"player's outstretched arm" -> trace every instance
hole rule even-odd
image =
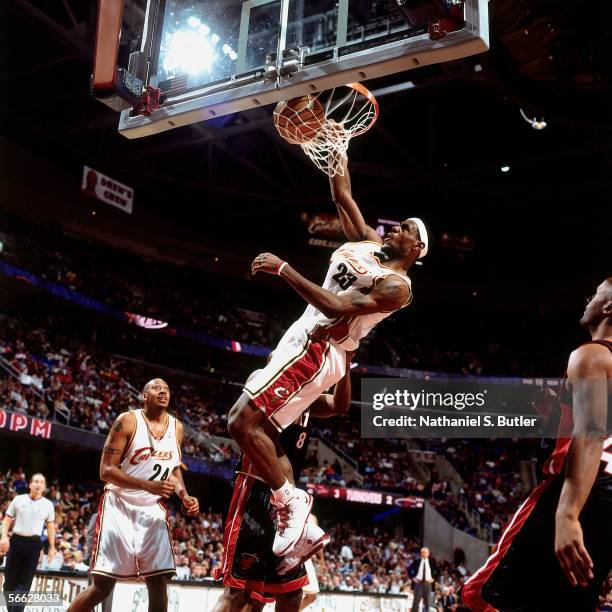
[[[199,513],[199,502],[197,498],[190,496],[187,492],[180,466],[176,466],[172,472],[169,480],[174,486],[174,490],[181,500],[186,510],[188,515],[194,515]],[[177,439],[179,447],[182,447],[184,436],[184,426],[177,418],[176,422],[177,434]]]
[[[607,429],[609,358],[608,350],[598,345],[584,345],[571,354],[568,366],[568,378],[572,386],[573,400],[574,436],[568,452],[565,477],[556,513],[555,552],[562,568],[570,584],[585,586],[593,577],[593,563],[585,547],[579,516],[585,504],[597,476]]]
[[[135,428],[135,418],[131,412],[125,412],[118,416],[107,437],[102,453],[100,465],[100,480],[125,488],[146,490],[152,494],[168,498],[174,490],[174,485],[166,481],[151,481],[134,477],[127,474],[119,468],[121,459]]]
[[[391,312],[407,304],[410,298],[410,290],[407,283],[403,281],[395,274],[383,278],[370,293],[365,294],[355,289],[336,295],[305,278],[287,263],[271,253],[262,253],[256,257],[251,266],[252,275],[261,272],[279,275],[300,295],[328,318],[335,318],[348,315],[356,316],[381,312]]]
[[[346,415],[349,409],[351,400],[351,388],[350,365],[354,352],[346,352],[346,371],[344,377],[336,383],[333,394],[323,394],[311,405],[310,412],[311,416],[317,418],[327,418]]]
[[[367,225],[359,208],[352,196],[351,182],[348,167],[348,159],[344,158],[338,162],[343,165],[343,175],[337,174],[330,178],[330,186],[332,198],[337,208],[344,233],[348,240],[355,242],[356,241],[369,240],[382,244],[382,239],[375,230],[371,226]]]

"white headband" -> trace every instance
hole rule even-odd
[[[428,247],[429,241],[428,233],[425,225],[420,218],[413,217],[408,219],[410,221],[414,221],[417,226],[419,231],[420,239],[425,245],[423,249],[421,249],[418,259],[420,259],[426,256],[428,251]]]

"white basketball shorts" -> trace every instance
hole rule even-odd
[[[170,531],[166,508],[160,502],[149,505],[136,505],[128,503],[110,491],[105,491],[100,501],[92,553],[91,572],[122,580],[134,581],[140,578],[164,573],[175,574],[175,568]]]
[[[273,352],[267,365],[248,381],[244,388],[245,393],[249,396],[251,404],[261,409],[280,432],[291,424],[323,393],[343,377],[346,370],[346,355],[344,349],[321,337],[313,335],[298,321],[289,328]]]

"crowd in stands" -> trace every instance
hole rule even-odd
[[[419,562],[420,541],[413,537],[399,537],[382,528],[367,524],[334,521],[323,526],[331,537],[331,543],[324,549],[323,560],[320,555],[313,557],[322,591],[402,594],[412,598],[413,578]],[[61,483],[56,479],[49,479],[46,496],[55,506],[56,540],[57,553],[51,561],[47,558],[45,545],[37,569],[45,569],[87,572],[89,565],[91,541],[88,537],[88,526],[93,514],[97,512],[101,487],[99,483]],[[209,510],[202,511],[197,517],[187,517],[171,501],[169,515],[177,579],[200,582],[212,580],[213,570],[221,564],[223,556],[222,514]],[[447,602],[456,601],[456,593],[468,575],[462,552],[457,550],[453,562],[433,558],[435,583],[434,596],[436,610],[447,612],[456,609],[451,605],[442,607],[442,597]],[[14,495],[28,492],[28,478],[22,468],[0,471],[0,520]],[[612,575],[602,589],[599,610],[612,610]],[[0,554],[0,568],[6,560]]]
[[[12,319],[4,318],[0,320],[0,354],[16,376],[0,377],[0,407],[27,415],[53,419],[65,424],[106,435],[117,415],[124,411],[141,407],[138,388],[129,381],[125,374],[133,374],[139,386],[146,382],[146,373],[140,368],[109,356],[94,353],[68,339],[59,337],[53,343],[45,330],[28,327]],[[186,426],[184,453],[216,461],[231,460],[231,447],[227,444],[212,444],[208,436],[217,434],[227,435],[226,411],[235,392],[224,384],[206,384],[206,393],[196,390],[196,385],[188,377],[174,374],[173,408]],[[223,406],[223,410],[213,409]]]
[[[368,524],[337,523],[328,528],[328,532],[331,537],[331,544],[324,549],[324,563],[319,558],[315,558],[320,585],[323,590],[335,590],[408,595],[412,593],[412,578],[418,565],[421,543],[414,537],[396,537],[387,531]],[[461,559],[453,563],[438,560],[434,561],[436,569],[436,598],[440,597],[445,588],[455,593],[469,574]]]
[[[396,594],[411,594],[410,566],[418,557],[420,543],[414,538],[395,537],[389,532],[369,525],[354,525],[340,522],[325,526],[333,540],[325,550],[325,562],[317,561],[317,572],[322,590],[357,591]],[[54,479],[48,483],[46,495],[55,505],[56,541],[57,555],[49,561],[44,549],[39,562],[39,569],[87,571],[91,544],[88,538],[88,527],[91,517],[97,510],[101,487],[97,484],[61,483]],[[214,569],[220,565],[223,557],[223,535],[221,514],[205,510],[196,517],[188,517],[170,503],[170,521],[174,556],[177,569],[177,579],[197,581],[211,580]],[[22,468],[0,472],[0,518],[14,496],[28,491],[27,477]],[[440,592],[445,586],[456,590],[468,573],[462,563],[452,564],[438,561],[439,574],[438,583]]]
[[[452,439],[443,443],[437,440],[424,441],[427,448],[445,456],[458,471],[464,483],[459,492],[469,509],[476,512],[482,524],[488,526],[492,540],[496,542],[508,521],[529,493],[520,472],[520,460],[530,461],[534,455],[534,446],[531,440]],[[431,500],[441,513],[454,525],[468,532],[475,534],[474,530],[468,526],[464,513],[458,506],[450,490],[451,486],[448,481],[439,481],[434,472],[431,487]]]
[[[49,480],[46,495],[55,506],[56,544],[57,553],[51,561],[43,551],[39,563],[39,569],[87,571],[92,542],[88,538],[88,525],[93,514],[97,512],[99,499],[102,492],[101,483],[60,483],[57,479]],[[203,510],[197,517],[185,517],[175,504],[170,503],[169,516],[172,528],[174,558],[177,568],[177,579],[200,580],[211,577],[212,569],[220,563],[223,554],[222,537],[222,519],[221,514]],[[0,514],[2,517],[14,495],[28,493],[28,483],[22,467],[0,473]]]
[[[217,282],[202,271],[189,266],[141,257],[133,253],[89,242],[50,229],[32,236],[26,233],[4,234],[4,248],[2,259],[8,263],[118,309],[166,322],[175,327],[179,326],[253,344],[268,345],[275,326],[270,329],[268,319],[250,318],[250,311],[259,303],[263,310],[264,305],[248,287],[248,277],[242,280],[220,277],[223,282]],[[201,289],[214,286],[214,292]]]
[[[49,337],[49,332],[28,326],[13,319],[0,319],[0,355],[18,376],[0,377],[0,406],[21,413],[55,420],[105,435],[118,413],[141,406],[138,391],[151,373],[145,366],[100,353],[61,336]],[[414,477],[408,459],[405,440],[378,440],[361,438],[358,409],[353,409],[349,418],[313,420],[313,433],[355,461],[359,478],[347,480],[339,463],[320,465],[312,456],[300,480],[430,497],[440,512],[454,525],[473,534],[474,528],[458,505],[456,493],[438,483],[429,490]],[[460,492],[467,498],[468,506],[477,510],[482,523],[489,526],[494,538],[526,494],[515,464],[508,459],[507,444],[454,440],[452,444],[440,444],[434,450],[446,455],[463,476],[467,486]],[[175,413],[186,425],[184,454],[217,462],[229,462],[234,456],[229,441],[211,440],[210,436],[227,437],[227,412],[236,396],[237,387],[174,372],[169,376]]]
[[[251,344],[273,347],[284,331],[301,312],[302,302],[283,285],[262,287],[246,272],[242,278],[211,274],[187,265],[145,258],[130,252],[86,241],[51,228],[44,231],[20,227],[1,235],[4,245],[1,260],[119,309],[167,322],[171,325]],[[542,375],[536,358],[537,346],[526,351],[524,345],[512,341],[511,321],[505,321],[505,335],[492,340],[495,333],[504,333],[501,329],[488,329],[487,338],[474,332],[481,328],[480,314],[468,309],[462,313],[462,325],[451,338],[436,326],[436,314],[412,309],[409,316],[402,312],[379,325],[362,344],[356,358],[359,363],[468,375]],[[269,310],[270,303],[292,304],[289,308]],[[549,364],[554,352],[541,363]],[[522,332],[528,333],[521,318]],[[471,331],[461,337],[461,330]],[[562,371],[555,366],[551,373]]]

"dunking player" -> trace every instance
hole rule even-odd
[[[187,493],[180,469],[181,448],[184,432],[182,423],[167,412],[170,399],[170,389],[162,379],[153,379],[144,386],[142,393],[144,408],[123,413],[118,416],[106,440],[100,464],[100,478],[107,483],[100,501],[91,565],[93,584],[81,593],[68,609],[72,612],[90,611],[107,597],[117,580],[123,581],[146,580],[150,612],[167,612],[167,580],[175,574],[175,569],[166,508],[162,501],[175,492],[179,495],[188,514],[197,514],[199,510],[198,500]]]
[[[466,583],[461,594],[462,602],[476,612],[512,611],[517,612],[540,612],[544,610],[565,610],[573,612],[594,612],[597,606],[599,588],[612,566],[612,403],[612,277],[601,284],[588,304],[580,323],[590,331],[592,340],[576,349],[570,356],[567,372],[566,398],[562,397],[562,417],[556,447],[544,468],[548,476],[521,506],[502,535],[495,552]]]
[[[302,589],[308,586],[311,579],[303,564],[330,540],[315,523],[307,525],[305,535],[291,554],[281,559],[271,552],[275,529],[270,513],[271,490],[257,475],[248,457],[243,456],[235,481],[233,495],[224,528],[224,557],[222,565],[215,573],[216,578],[222,577],[225,590],[213,612],[256,612],[262,609],[266,602],[276,601],[276,612],[299,611],[302,600]],[[279,447],[277,451],[286,478],[293,484],[293,477],[301,472],[307,454],[309,441],[308,424],[310,417],[325,418],[346,414],[350,405],[351,391],[350,368],[347,366],[345,375],[336,385],[333,394],[323,394],[292,424],[283,431],[277,440]],[[347,352],[346,357],[348,366],[353,353]],[[255,371],[248,380],[259,374]]]
[[[296,420],[320,394],[343,377],[345,370],[345,351],[357,349],[360,340],[378,323],[394,312],[409,304],[412,298],[411,283],[406,271],[427,253],[429,240],[425,224],[419,218],[410,218],[392,229],[383,241],[372,227],[367,225],[352,195],[348,171],[346,167],[343,176],[337,175],[331,179],[332,196],[337,206],[344,232],[349,241],[332,254],[330,267],[322,287],[306,279],[286,262],[269,253],[259,254],[252,263],[252,274],[260,272],[278,275],[309,303],[303,315],[289,328],[274,351],[270,363],[245,385],[243,393],[229,413],[229,431],[260,476],[272,490],[272,502],[278,509],[276,531],[273,547],[274,554],[284,556],[292,551],[303,532],[312,504],[312,498],[304,491],[293,486],[283,470],[276,452],[277,445],[274,440],[281,431]]]

